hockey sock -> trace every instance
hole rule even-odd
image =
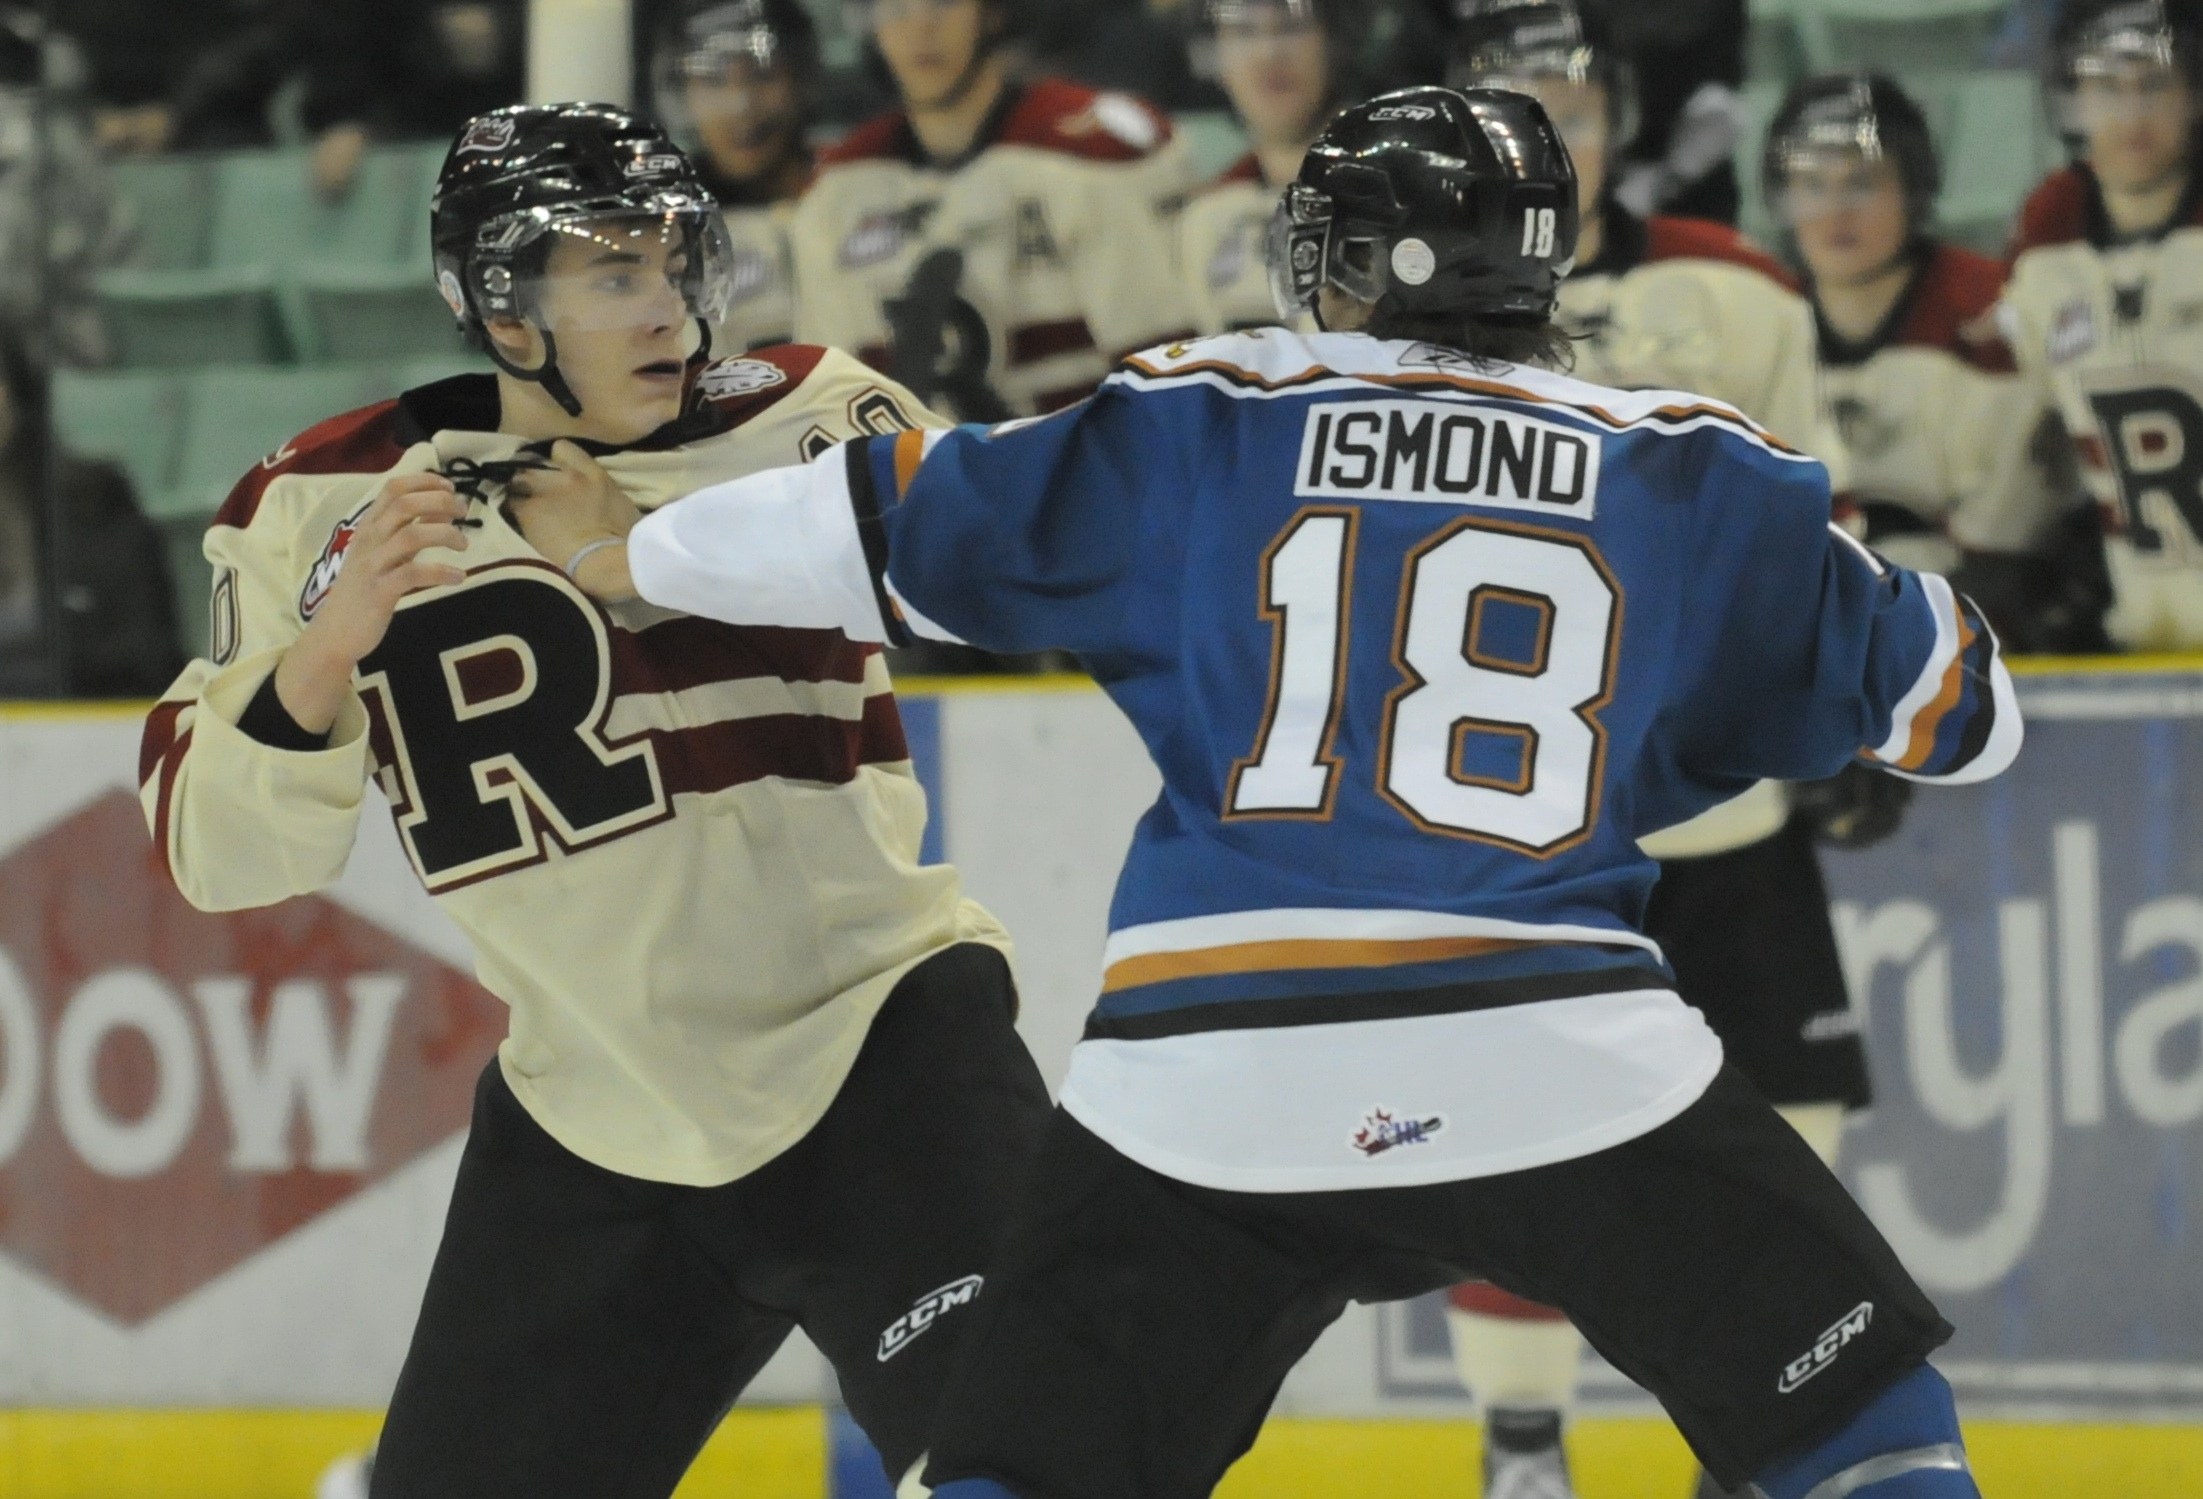
[[[957,1479],[932,1490],[935,1499],[1020,1499],[1015,1491],[990,1478]]]
[[[1882,1392],[1837,1433],[1809,1451],[1775,1464],[1755,1480],[1768,1499],[1980,1499],[1980,1492],[1968,1468],[1952,1392],[1941,1375],[1925,1363]]]
[[[1580,1353],[1580,1335],[1559,1311],[1512,1295],[1484,1282],[1461,1285],[1450,1294],[1447,1317],[1456,1367],[1462,1381],[1484,1411],[1565,1413],[1573,1404]]]

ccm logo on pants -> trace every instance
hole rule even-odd
[[[1811,1350],[1788,1364],[1778,1384],[1778,1393],[1790,1394],[1831,1364],[1849,1342],[1866,1332],[1871,1321],[1874,1304],[1864,1301],[1824,1332]]]
[[[950,1283],[920,1298],[913,1308],[882,1332],[878,1350],[878,1361],[884,1363],[933,1325],[946,1312],[974,1301],[983,1287],[983,1276],[970,1275]]]

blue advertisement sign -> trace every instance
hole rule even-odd
[[[2028,675],[2020,683],[2029,739],[2015,769],[1984,787],[1921,789],[1898,836],[1870,850],[1827,854],[1834,921],[1870,1056],[1877,1101],[1846,1130],[1839,1171],[1959,1332],[1938,1361],[1972,1403],[2034,1414],[2203,1415],[2203,678],[2191,672]],[[1401,1397],[1454,1393],[1441,1311],[1428,1300],[1387,1317],[1380,1342],[1383,1388]],[[1626,1398],[1626,1381],[1594,1369],[1590,1391]]]

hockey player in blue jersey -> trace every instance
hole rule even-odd
[[[2010,682],[1979,611],[1940,580],[1889,566],[1830,526],[1827,474],[1720,404],[1677,393],[1604,390],[1520,364],[1555,352],[1551,311],[1577,235],[1573,167],[1540,106],[1519,94],[1416,89],[1347,110],[1316,144],[1280,212],[1270,251],[1284,309],[1312,308],[1329,333],[1259,330],[1138,355],[1076,409],[1026,422],[884,438],[688,497],[636,523],[607,483],[523,502],[520,522],[591,591],[738,621],[1076,652],[1144,736],[1165,786],[1136,833],[1113,904],[1100,1001],[936,1427],[928,1476],[943,1499],[1172,1499],[1206,1494],[1254,1437],[1283,1375],[1349,1302],[1402,1298],[1478,1276],[1565,1310],[1607,1359],[1660,1398],[1714,1478],[1783,1499],[1974,1497],[1949,1388],[1925,1360],[1951,1331],[1831,1173],[1724,1058],[1638,926],[1656,870],[1636,841],[1767,778],[1819,779],[1861,756],[1920,781],[1978,782],[2010,764],[2022,734]]]

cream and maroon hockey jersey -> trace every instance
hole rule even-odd
[[[1842,446],[1818,389],[1814,315],[1784,269],[1733,229],[1713,222],[1663,216],[1639,219],[1618,207],[1607,209],[1600,258],[1569,276],[1560,287],[1559,320],[1578,336],[1574,374],[1587,382],[1629,389],[1674,389],[1714,396],[1825,464],[1838,494],[1849,487]],[[1779,785],[1767,782],[1722,806],[1646,840],[1646,850],[1661,858],[1692,857],[1744,846],[1779,831],[1788,817],[1788,801]]]
[[[2044,409],[2032,385],[2021,378],[1992,318],[2005,279],[2002,264],[1961,247],[1937,244],[1878,332],[1863,343],[1850,344],[1824,324],[1819,331],[1823,386],[1849,459],[1852,499],[1861,511],[1868,541],[1891,559],[1915,570],[1949,574],[1966,553],[2025,554],[2040,549],[2055,525],[2064,500],[2040,452]]]
[[[321,423],[241,480],[209,531],[204,549],[216,573],[214,659],[194,662],[148,717],[141,762],[142,797],[159,854],[187,899],[209,911],[266,905],[329,885],[347,864],[370,779],[379,785],[419,878],[475,944],[480,980],[512,1010],[499,1063],[536,1122],[578,1156],[629,1176],[701,1186],[741,1177],[802,1138],[830,1104],[890,988],[916,962],[956,941],[1008,942],[947,866],[917,863],[926,812],[880,653],[834,632],[736,628],[643,605],[598,606],[502,517],[499,469],[522,445],[494,431],[499,406],[489,376],[463,376]],[[320,751],[276,749],[241,732],[239,718],[324,598],[362,513],[390,476],[432,470],[479,492],[468,550],[427,554],[465,567],[466,582],[407,598]],[[797,346],[701,367],[685,422],[600,460],[645,511],[717,482],[802,460],[850,437],[939,424],[903,393],[844,355]]]
[[[1606,211],[1600,257],[1563,280],[1558,319],[1578,337],[1574,375],[1589,382],[1629,389],[1667,388],[1709,395],[1722,400],[1829,467],[1838,495],[1849,485],[1844,455],[1817,383],[1815,324],[1810,306],[1783,267],[1728,225],[1661,215],[1642,220],[1614,206]]]
[[[1205,336],[1278,324],[1279,320],[1269,282],[1266,258],[1267,233],[1281,193],[1265,181],[1257,156],[1250,152],[1188,202],[1178,218],[1179,260],[1195,328]]]
[[[795,287],[788,233],[793,203],[726,207],[721,214],[734,248],[733,285],[727,319],[714,331],[715,351],[728,356],[789,343],[794,339]]]
[[[1192,184],[1185,150],[1162,115],[1131,97],[1045,80],[1011,88],[967,159],[947,166],[929,162],[900,112],[873,121],[824,154],[818,175],[797,209],[791,230],[798,289],[797,333],[805,341],[850,350],[878,369],[892,368],[890,303],[909,301],[942,347],[927,363],[940,372],[940,390],[922,392],[965,419],[1052,411],[1088,395],[1122,355],[1190,330],[1192,322],[1178,283],[1166,215]]]
[[[2169,229],[2123,243],[2113,236],[2094,175],[2081,165],[2052,174],[2025,203],[2016,234],[2002,316],[2015,356],[2045,402],[2053,403],[2075,443],[2085,480],[2103,510],[2113,602],[2104,624],[2111,637],[2130,648],[2180,650],[2203,648],[2203,194],[2193,191]]]

